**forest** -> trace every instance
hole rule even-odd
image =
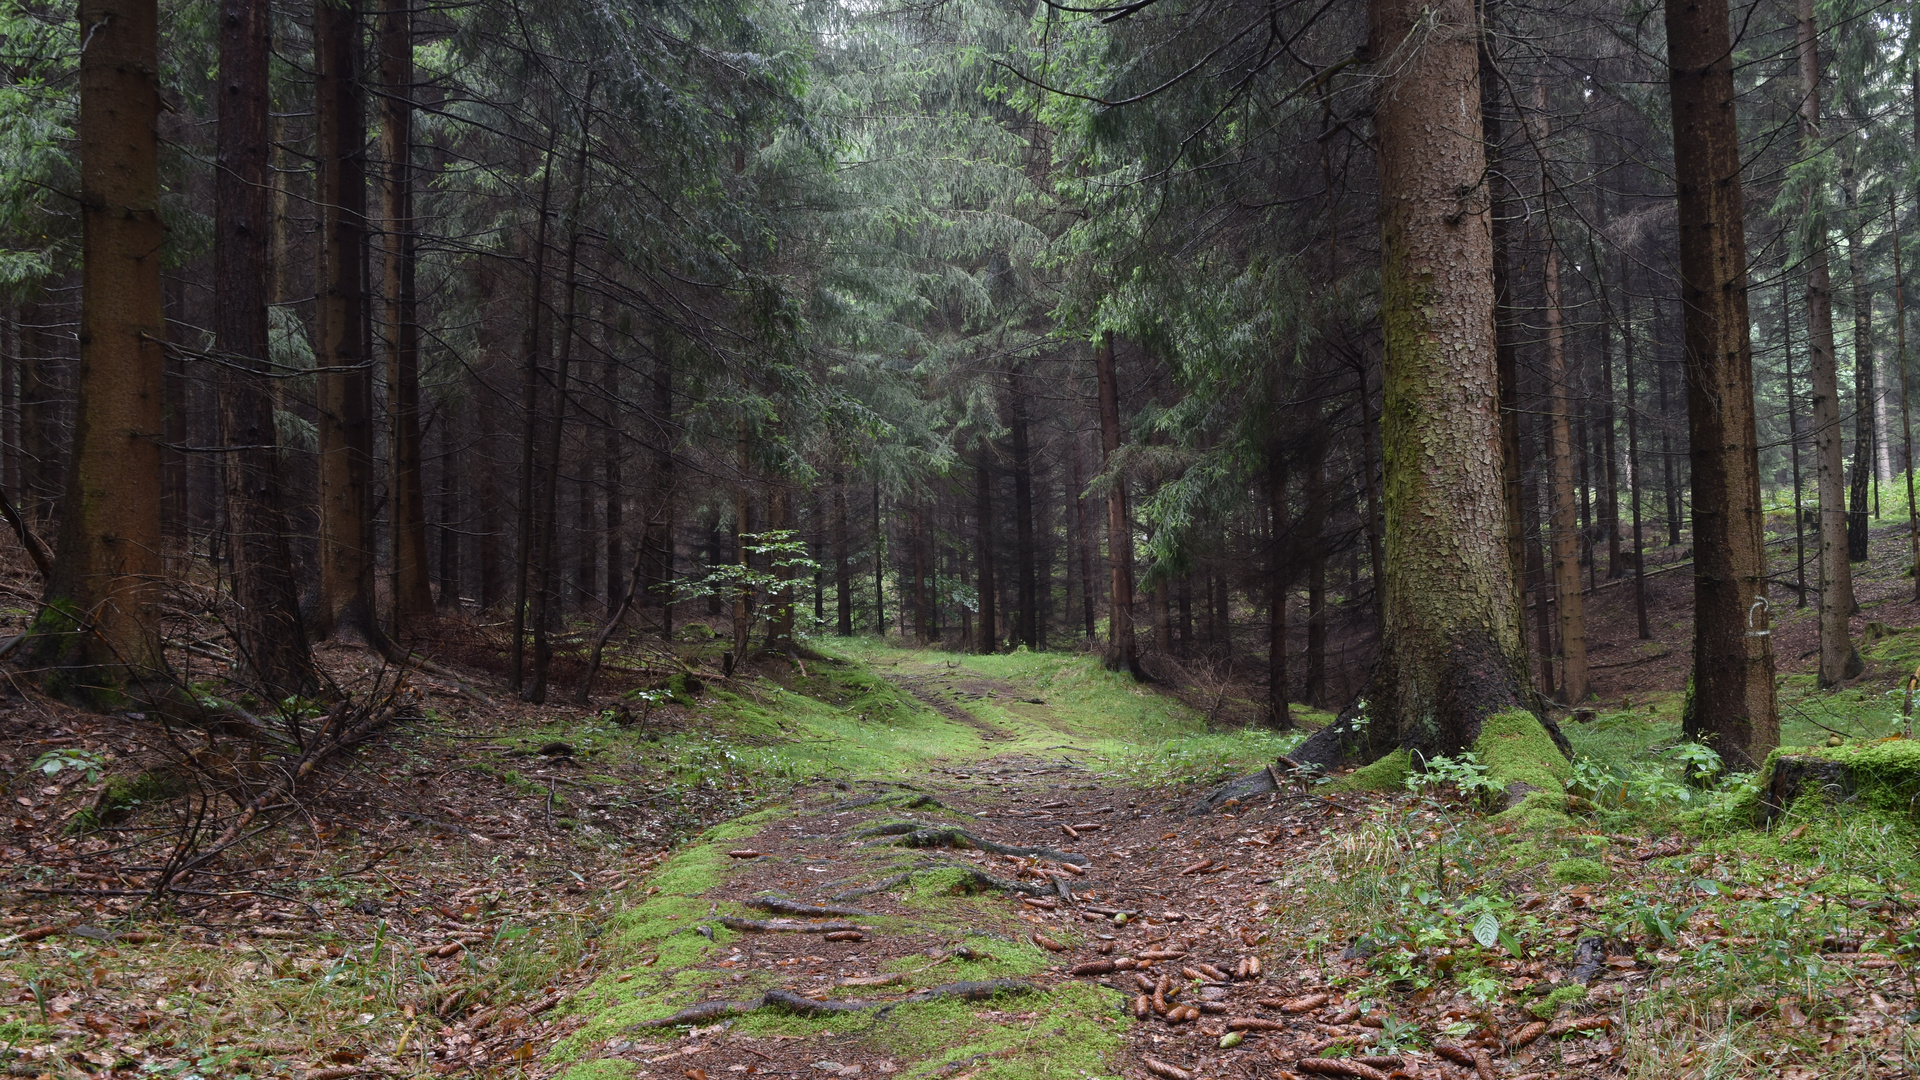
[[[344,1080],[374,1076],[1080,1078],[1912,1077],[1920,1074],[1920,742],[1920,556],[1904,273],[1920,207],[1920,8],[1861,0],[881,0],[863,4],[757,1],[0,0],[0,788],[0,1062],[14,1075]]]

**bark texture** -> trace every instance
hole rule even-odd
[[[1762,506],[1753,405],[1753,381],[1747,305],[1747,266],[1728,6],[1724,0],[1667,0],[1666,17],[1678,195],[1681,285],[1684,319],[1695,555],[1695,621],[1692,694],[1685,718],[1687,733],[1708,742],[1732,768],[1756,767],[1779,741],[1779,722],[1775,705]]]
[[[1841,428],[1826,221],[1822,201],[1810,185],[1802,202],[1809,244],[1806,255],[1808,349],[1810,356],[1810,403],[1814,427],[1817,495],[1819,506],[1820,649],[1818,683],[1827,688],[1861,673],[1865,666],[1850,637],[1848,622],[1855,606],[1848,553]],[[1814,0],[1797,0],[1796,36],[1802,91],[1799,126],[1803,153],[1821,153],[1819,74]]]
[[[366,220],[364,105],[359,73],[360,19],[356,0],[318,0],[314,9],[317,185],[321,221],[319,283],[315,340],[316,349],[320,516],[320,580],[312,622],[317,638],[343,633],[370,642],[379,639],[373,608],[375,565],[368,497],[372,479],[372,382],[367,367],[365,254]]]
[[[270,261],[268,69],[270,45],[268,0],[226,0],[219,9],[220,61],[218,84],[219,110],[215,183],[215,279],[221,302],[213,307],[216,343],[226,359],[219,378],[230,565],[237,637],[243,666],[272,699],[311,694],[319,684],[300,612],[289,549],[268,362]]]
[[[88,0],[78,8],[81,40],[79,134],[83,260],[75,427],[54,563],[46,584],[45,607],[31,629],[27,659],[49,670],[48,690],[103,706],[160,670],[161,517],[162,343],[165,339],[160,262],[164,236],[157,203],[159,191],[156,124],[159,111],[156,0]]]
[[[1121,443],[1118,391],[1113,344],[1109,336],[1096,352],[1096,370],[1099,392],[1103,463],[1108,483],[1108,556],[1110,576],[1109,603],[1110,646],[1105,662],[1110,671],[1124,668],[1138,680],[1146,677],[1139,663],[1132,610],[1133,594],[1132,532],[1127,513],[1127,484],[1116,462]]]
[[[413,217],[412,122],[413,47],[410,0],[387,0],[381,15],[380,43],[382,95],[381,152],[385,160],[383,243],[386,304],[386,375],[391,533],[391,585],[394,626],[432,612],[433,598],[429,581],[420,415],[419,336],[416,314],[414,221]]]
[[[1382,320],[1385,350],[1382,419],[1385,567],[1381,657],[1372,681],[1380,710],[1371,718],[1376,748],[1384,736],[1429,754],[1455,754],[1473,741],[1486,715],[1526,705],[1525,668],[1507,537],[1497,373],[1491,219],[1484,194],[1486,159],[1481,134],[1477,9],[1466,0],[1371,0],[1369,51],[1382,77],[1376,108],[1382,226]]]

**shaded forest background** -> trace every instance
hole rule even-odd
[[[228,466],[263,444],[276,476],[303,629],[316,638],[352,634],[502,671],[532,699],[579,681],[607,634],[730,636],[736,653],[794,650],[797,633],[880,633],[970,650],[1100,647],[1144,675],[1213,692],[1217,710],[1286,725],[1289,701],[1338,710],[1362,686],[1376,648],[1381,561],[1379,247],[1364,16],[1356,5],[1220,2],[1081,9],[968,2],[887,7],[754,3],[411,6],[322,0],[314,5],[167,2],[158,13],[165,371],[160,504],[169,605],[240,621],[229,585],[245,561]],[[1529,645],[1538,689],[1566,703],[1683,681],[1690,479],[1665,43],[1658,9],[1638,3],[1504,4],[1488,9],[1482,87],[1518,440]],[[1867,559],[1871,524],[1911,516],[1904,271],[1919,120],[1906,7],[1760,1],[1734,11],[1761,462],[1780,608],[1817,599],[1816,428],[1843,438],[1853,559]],[[0,483],[18,504],[23,536],[56,532],[70,481],[81,289],[77,108],[82,34],[70,8],[12,1],[0,15]],[[238,110],[256,110],[267,129],[266,355],[220,340],[235,283],[220,266],[221,122]],[[1835,423],[1818,418],[1813,265],[1830,261],[1840,380]],[[224,75],[223,24],[244,9],[273,48],[250,82]],[[266,389],[272,423],[248,443],[222,409],[247,379]],[[328,534],[326,461],[350,459],[355,522]],[[1882,543],[1865,573],[1909,574],[1910,545]],[[177,624],[169,647],[237,659]],[[365,565],[341,569],[328,544],[356,549]],[[1811,83],[1796,33],[1815,44]],[[19,619],[38,588],[18,585]]]

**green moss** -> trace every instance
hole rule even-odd
[[[73,832],[82,832],[123,821],[138,807],[144,804],[170,800],[186,792],[187,786],[184,778],[178,773],[168,770],[146,770],[132,777],[116,776],[110,777],[93,804],[75,815],[68,828]]]
[[[1488,778],[1506,788],[1518,783],[1546,792],[1564,795],[1565,785],[1572,775],[1571,764],[1560,751],[1545,728],[1532,713],[1515,709],[1489,716],[1482,721],[1481,731],[1473,746],[1477,758],[1488,767]]]
[[[636,1063],[630,1060],[618,1059],[596,1059],[573,1064],[558,1076],[558,1080],[623,1080],[632,1075],[636,1067]]]
[[[1569,858],[1553,864],[1549,872],[1552,881],[1563,884],[1594,883],[1604,883],[1612,876],[1605,866],[1596,860],[1584,858]]]
[[[1412,760],[1410,751],[1402,748],[1329,783],[1326,789],[1335,791],[1384,790],[1398,790],[1403,787],[1408,776],[1412,775]]]
[[[1532,791],[1513,806],[1490,819],[1495,823],[1512,825],[1523,832],[1551,832],[1573,827],[1572,819],[1565,813],[1566,797],[1562,794],[1543,791]]]
[[[1541,1000],[1529,1006],[1529,1011],[1535,1016],[1543,1020],[1551,1018],[1561,1006],[1585,1000],[1587,993],[1587,987],[1575,983],[1556,987]]]

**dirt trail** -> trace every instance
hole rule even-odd
[[[640,1024],[606,1015],[573,1026],[583,1058],[630,1061],[633,1076],[716,1078],[729,1075],[970,1077],[1019,1076],[1288,1077],[1364,1049],[1379,1036],[1330,982],[1348,964],[1301,962],[1301,942],[1270,940],[1268,884],[1287,867],[1297,867],[1354,808],[1315,794],[1266,795],[1236,814],[1191,819],[1142,790],[1118,786],[1072,762],[1005,754],[985,761],[945,764],[918,778],[816,786],[796,793],[790,813],[724,842],[730,857],[719,884],[688,896],[692,913],[656,946],[662,958],[695,934],[699,959],[678,970],[649,970],[615,995],[646,1000],[653,1015]],[[947,715],[968,713],[953,697],[1013,692],[1009,685],[913,674],[896,681]],[[1332,1075],[1464,1078],[1439,1057],[1412,1054]],[[490,1048],[484,1039],[445,1059],[447,1067],[488,1064]],[[1481,1076],[1522,1074],[1510,1066]]]

